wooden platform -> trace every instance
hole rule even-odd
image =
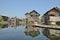
[[[60,26],[56,26],[44,25],[31,25],[34,27],[46,28],[52,29],[56,29],[60,30]]]

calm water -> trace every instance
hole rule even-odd
[[[21,26],[13,27],[9,26],[8,28],[0,28],[0,40],[60,40],[60,30],[49,29],[41,28],[37,28],[29,27]]]

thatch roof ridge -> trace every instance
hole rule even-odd
[[[59,11],[60,11],[60,8],[56,7],[53,7],[53,8],[47,11],[43,16],[45,15],[52,10],[55,9]]]

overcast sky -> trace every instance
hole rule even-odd
[[[25,17],[25,13],[28,12],[33,11],[31,10],[36,10],[38,13],[42,15],[46,12],[52,8],[58,6],[56,7],[60,8],[60,0],[0,0],[0,15],[4,15],[7,16],[12,17],[16,16],[20,18],[24,18]]]

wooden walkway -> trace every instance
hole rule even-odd
[[[60,26],[56,26],[44,25],[33,25],[33,27],[37,27],[44,28],[55,29],[56,29],[60,30]]]

